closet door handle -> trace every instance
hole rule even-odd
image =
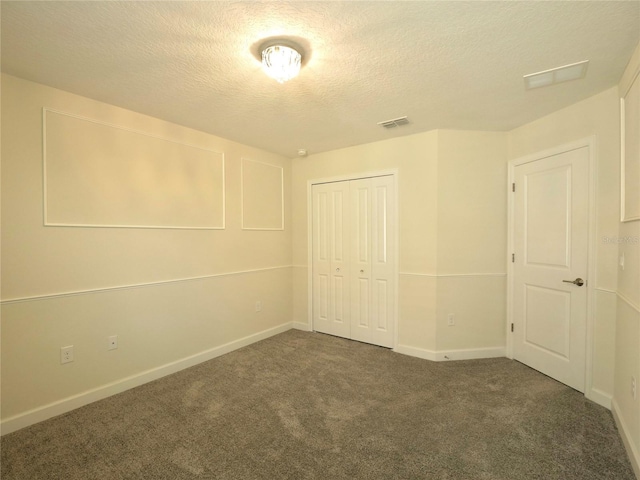
[[[336,272],[340,272],[340,268],[336,268]]]

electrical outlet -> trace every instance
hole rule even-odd
[[[261,312],[262,308],[262,302],[260,301],[256,301],[255,306],[255,311],[257,312]]]
[[[74,361],[74,356],[73,345],[69,345],[69,346],[62,347],[60,352],[61,356],[60,361],[61,364],[69,363]]]
[[[449,313],[447,319],[447,325],[450,326],[454,326],[455,324],[455,316],[453,313]]]
[[[113,350],[118,348],[118,335],[108,336],[108,350]]]
[[[635,400],[636,398],[637,389],[636,388],[636,379],[633,375],[631,378],[631,394],[633,399]]]

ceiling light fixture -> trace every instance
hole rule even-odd
[[[578,79],[585,77],[589,61],[585,61],[579,62],[536,73],[530,74],[524,76],[525,85],[526,89],[531,89],[543,87],[555,84]]]
[[[265,73],[279,82],[283,83],[297,76],[300,70],[301,66],[302,55],[296,46],[291,45],[281,41],[277,41],[267,45],[262,48],[262,63]]]

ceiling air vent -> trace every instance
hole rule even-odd
[[[401,117],[393,119],[380,122],[377,124],[383,127],[388,129],[405,125],[409,124],[409,122],[406,116],[402,117]]]
[[[524,76],[525,86],[527,90],[547,86],[572,80],[581,79],[585,77],[589,61],[588,59],[584,61],[575,63],[535,73],[529,74]]]

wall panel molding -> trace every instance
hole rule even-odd
[[[399,272],[398,274],[401,276],[413,276],[435,278],[447,278],[470,277],[506,277],[507,273],[476,273],[454,274],[432,274],[428,273],[406,272]],[[297,264],[291,266],[294,268],[308,268],[308,265]]]
[[[472,277],[506,277],[507,273],[475,273],[453,274],[430,274],[426,273],[404,272],[399,272],[399,275],[408,276],[416,276],[436,278],[449,278]]]
[[[598,292],[605,293],[609,294],[616,295],[616,291],[603,288],[599,287],[594,288],[594,290]]]
[[[52,299],[64,297],[91,294],[120,290],[150,287],[175,283],[203,280],[212,278],[232,276],[258,273],[280,269],[291,268],[291,265],[283,265],[256,269],[219,273],[200,276],[182,278],[132,284],[114,286],[83,290],[79,290],[66,292],[4,299],[0,301],[1,305],[26,302]]]
[[[211,230],[225,229],[225,162],[224,153],[117,125],[45,107],[42,112],[43,156],[43,195],[44,225],[59,227],[133,228]]]
[[[633,309],[638,313],[640,313],[640,306],[636,304],[630,299],[624,295],[619,292],[616,292],[617,297],[621,300],[626,303]]]
[[[638,192],[637,183],[640,177],[640,136],[638,132],[640,124],[640,109],[638,105],[640,101],[640,64],[636,69],[630,84],[620,98],[621,156],[621,182],[620,191],[621,197],[620,202],[621,222],[635,221],[640,220],[640,192]]]

